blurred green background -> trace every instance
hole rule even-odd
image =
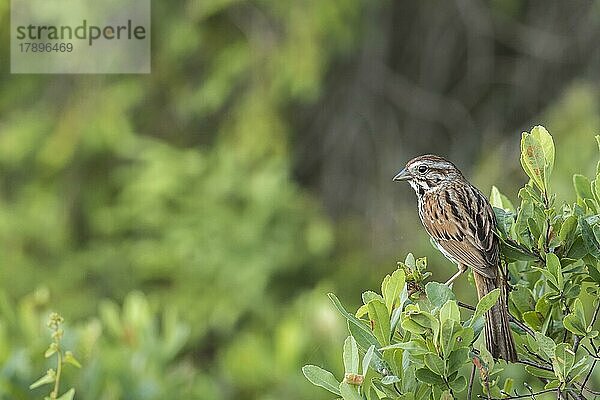
[[[331,397],[306,382],[299,368],[308,362],[341,371],[340,345],[346,335],[345,326],[324,295],[333,290],[350,309],[359,304],[361,291],[374,288],[408,251],[429,258],[435,280],[445,281],[456,269],[430,246],[417,217],[414,195],[408,185],[393,184],[391,178],[408,159],[424,152],[450,157],[486,194],[494,183],[513,200],[525,179],[517,159],[520,133],[535,124],[545,124],[557,142],[554,190],[569,194],[573,172],[593,172],[597,158],[593,135],[600,133],[600,1],[557,2],[512,0],[477,1],[259,0],[155,0],[152,4],[152,73],[148,75],[10,75],[9,70],[9,1],[0,0],[0,55],[0,343],[0,399],[42,398],[44,390],[29,391],[28,385],[49,367],[42,355],[50,336],[44,323],[50,311],[59,311],[67,321],[65,340],[83,364],[83,370],[66,370],[66,385],[73,385],[81,399],[326,399]],[[464,278],[458,284],[465,301],[473,301],[475,292]]]

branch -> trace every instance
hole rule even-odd
[[[473,364],[470,375],[469,382],[468,393],[467,400],[471,400],[472,398],[472,393],[475,375],[476,368],[475,364]]]
[[[553,372],[553,369],[547,366],[541,365],[528,360],[518,360],[517,363],[518,363],[531,366],[544,370],[551,372]]]
[[[531,392],[527,394],[521,395],[515,394],[517,395],[508,395],[507,397],[499,398],[492,398],[489,400],[500,400],[513,399],[530,398],[535,399],[535,396],[541,395],[542,394],[556,391],[556,389],[548,389],[537,392]],[[478,395],[479,398],[482,398],[481,395]]]
[[[513,316],[512,314],[508,313],[509,315],[509,321],[514,323],[521,329],[533,337],[535,337],[533,330],[532,330],[520,321]],[[460,308],[461,307],[471,311],[475,311],[476,307],[460,301],[456,302]]]

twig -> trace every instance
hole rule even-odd
[[[538,392],[521,395],[512,395],[507,397],[499,398],[490,398],[490,400],[500,400],[513,399],[530,398],[535,399],[535,396],[541,395],[542,394],[552,392],[556,390],[554,389],[547,389]],[[481,398],[480,394],[478,397]]]
[[[600,301],[598,301],[598,304],[597,304],[591,321],[589,327],[592,328],[596,321],[598,317],[600,310]]]
[[[533,362],[528,360],[518,360],[517,363],[518,363],[531,366],[544,370],[551,372],[553,372],[553,369],[549,367],[539,364]]]
[[[596,365],[598,360],[596,359],[594,359],[591,367],[586,375],[586,376],[582,384],[581,385],[581,389],[580,393],[583,393],[584,389],[590,391],[590,393],[597,394],[595,393],[589,389],[586,388],[586,385],[590,378]]]
[[[575,385],[580,387],[582,391],[584,390],[592,394],[596,395],[600,395],[600,391],[596,391],[589,388],[585,386],[580,383],[576,382],[574,382]]]
[[[513,316],[513,315],[509,313],[509,320],[514,323],[521,329],[526,332],[533,337],[535,337],[533,330],[532,330],[520,321]],[[456,302],[460,308],[461,307],[471,311],[475,311],[476,307],[460,301]]]
[[[469,381],[468,393],[467,400],[471,400],[472,398],[472,393],[475,375],[476,367],[473,363],[470,376]]]
[[[540,361],[545,364],[551,365],[551,362],[543,358],[539,355],[532,351],[527,345],[523,345],[523,346],[528,353],[530,355],[536,358]]]

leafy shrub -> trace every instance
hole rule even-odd
[[[496,213],[503,256],[502,268],[507,268],[510,280],[509,310],[519,358],[519,363],[509,365],[501,360],[494,360],[482,342],[483,314],[498,301],[499,289],[492,291],[473,306],[460,302],[449,287],[429,280],[425,258],[416,259],[410,253],[396,270],[382,281],[381,293],[363,292],[363,305],[351,315],[333,294],[329,295],[334,305],[346,319],[350,335],[343,346],[345,376],[339,380],[331,373],[314,365],[304,366],[303,371],[308,380],[347,400],[401,399],[410,400],[467,398],[478,391],[486,398],[541,398],[546,394],[563,399],[571,398],[582,399],[594,394],[590,380],[600,354],[600,343],[595,325],[600,308],[600,214],[600,162],[594,180],[575,173],[573,181],[577,202],[558,204],[549,184],[556,154],[552,137],[542,126],[523,133],[521,144],[521,164],[530,181],[519,191],[520,204],[516,209],[510,200],[493,186],[490,199]],[[528,377],[521,388],[511,377],[515,374]],[[600,135],[596,139],[600,147]]]

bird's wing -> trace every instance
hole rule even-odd
[[[452,185],[437,192],[427,195],[423,199],[422,221],[426,229],[444,253],[456,262],[469,266],[482,275],[492,278],[496,278],[499,257],[497,237],[495,236],[496,222],[492,207],[480,191],[467,183]]]

